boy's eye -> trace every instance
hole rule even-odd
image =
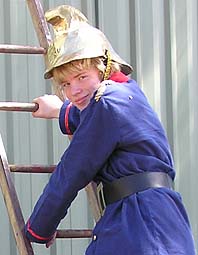
[[[70,84],[71,83],[67,82],[63,84],[62,85],[63,88],[70,86]]]
[[[79,78],[79,80],[83,80],[87,78],[87,75],[81,75]]]

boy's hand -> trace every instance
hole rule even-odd
[[[46,248],[49,248],[54,242],[56,238],[57,232],[58,231],[56,231],[53,236],[51,240],[47,243],[46,244]]]
[[[45,95],[34,99],[33,102],[38,104],[39,106],[38,110],[37,111],[32,113],[32,116],[38,118],[44,118],[48,119],[59,118],[59,116],[60,110],[63,104],[63,103],[58,96],[54,95]]]

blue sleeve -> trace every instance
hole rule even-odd
[[[69,100],[66,100],[61,108],[59,118],[59,125],[61,130],[63,134],[72,135],[75,131],[79,124],[80,120],[80,111],[74,106],[72,104]]]
[[[56,230],[58,225],[63,217],[65,217],[67,210],[76,196],[77,196],[78,191],[85,187],[90,181],[92,181],[100,169],[102,169],[113,151],[116,147],[119,141],[119,129],[116,125],[116,122],[108,104],[102,99],[98,102],[92,102],[85,110],[81,112],[81,121],[68,148],[64,153],[56,169],[51,176],[51,177],[35,207],[31,216],[26,226],[26,234],[31,241],[43,243],[47,242]]]

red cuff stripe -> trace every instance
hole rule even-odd
[[[30,228],[30,224],[28,220],[27,227],[27,229],[30,234],[34,237],[39,240],[41,240],[45,241],[46,239],[46,241],[52,238],[52,236],[48,237],[49,238],[43,237],[42,237],[38,235]]]
[[[70,103],[67,107],[65,115],[65,125],[66,131],[68,135],[72,135],[72,133],[70,129],[69,128],[69,112],[72,105],[72,103]]]

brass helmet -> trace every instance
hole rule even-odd
[[[49,23],[53,26],[54,38],[53,42],[49,46],[47,53],[47,69],[44,75],[44,79],[48,79],[52,77],[52,71],[54,68],[70,62],[74,60],[85,59],[85,58],[106,57],[106,53],[108,52],[108,56],[110,55],[111,60],[120,64],[122,72],[127,75],[133,71],[133,68],[118,56],[105,36],[100,30],[94,27],[89,24],[87,19],[80,11],[75,8],[71,6],[65,5],[61,5],[54,9],[50,10],[45,13],[45,17],[48,23]]]

